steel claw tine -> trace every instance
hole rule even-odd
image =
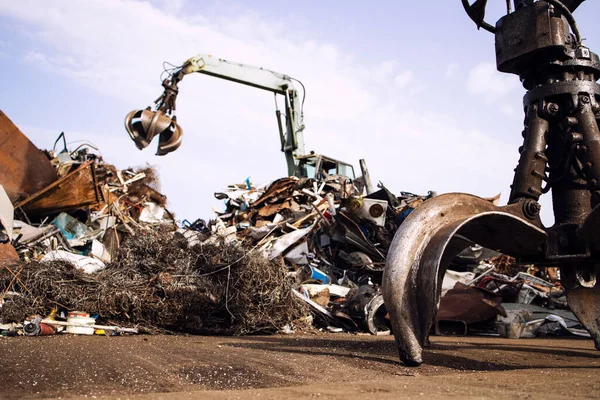
[[[541,244],[548,238],[544,231],[514,215],[507,213],[487,200],[467,194],[451,193],[428,200],[409,215],[397,232],[390,248],[384,273],[383,292],[386,306],[389,312],[393,330],[401,360],[408,365],[418,365],[422,363],[422,351],[428,339],[428,335],[438,309],[443,276],[452,258],[465,248],[474,243],[510,254],[520,253],[535,254],[541,252]]]

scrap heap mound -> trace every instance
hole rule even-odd
[[[382,184],[364,196],[359,180],[322,172],[318,179],[284,177],[262,187],[254,187],[249,179],[244,183],[231,185],[214,197],[225,202],[225,210],[209,221],[178,222],[166,208],[166,198],[161,192],[157,173],[150,167],[120,170],[102,160],[93,146],[84,144],[73,151],[67,150],[63,134],[63,150],[39,151],[0,110],[0,333],[35,325],[36,318],[51,317],[79,310],[98,317],[97,322],[147,330],[230,335],[284,332],[315,326],[322,330],[388,334],[392,331],[380,288],[387,252],[397,229],[414,209],[433,195],[393,194]],[[439,334],[496,333],[516,337],[552,332],[573,334],[578,327],[568,308],[556,269],[537,270],[516,264],[514,259],[474,245],[455,258],[442,284],[443,294],[434,327]]]
[[[80,310],[98,317],[98,323],[133,326],[150,331],[164,330],[195,333],[226,334],[270,333],[308,327],[311,321],[307,306],[292,293],[293,282],[281,257],[267,259],[245,239],[228,244],[211,233],[202,236],[204,242],[190,243],[180,231],[174,217],[166,208],[166,197],[160,193],[158,174],[152,167],[120,169],[105,162],[92,144],[84,144],[73,151],[67,150],[64,135],[60,135],[52,151],[42,151],[33,145],[4,114],[0,112],[0,251],[0,331],[12,328],[35,315],[43,317]],[[15,166],[35,173],[14,174]],[[63,150],[55,147],[62,140]],[[9,143],[19,143],[16,148]]]
[[[230,186],[214,196],[225,201],[226,210],[211,221],[177,222],[166,208],[166,197],[161,194],[157,172],[149,167],[120,170],[104,161],[94,146],[85,143],[73,151],[67,149],[64,135],[60,135],[52,151],[39,151],[4,114],[0,114],[0,135],[29,149],[18,154],[12,149],[0,148],[13,165],[27,165],[35,174],[15,177],[12,168],[0,162],[0,211],[4,239],[0,245],[0,324],[20,323],[34,315],[46,316],[76,310],[99,316],[99,322],[158,330],[219,334],[267,333],[303,329],[314,320],[323,329],[390,333],[379,287],[388,246],[397,227],[411,210],[427,198],[410,194],[393,195],[384,187],[368,196],[363,196],[346,176],[324,174],[319,180],[284,177],[262,187],[253,187],[250,181]],[[55,149],[62,139],[63,149]]]
[[[306,323],[307,310],[299,300],[292,295],[292,286],[279,259],[269,261],[257,253],[251,253],[242,246],[189,245],[181,235],[174,235],[171,229],[163,227],[153,230],[141,231],[124,243],[119,250],[115,261],[96,273],[87,273],[64,261],[37,262],[33,261],[0,271],[0,288],[7,287],[17,273],[20,280],[12,285],[10,295],[0,309],[0,321],[17,323],[34,314],[47,315],[55,307],[71,310],[84,310],[112,324],[137,326],[147,331],[164,330],[193,333],[237,335],[255,333],[274,333],[288,326],[303,327]]]

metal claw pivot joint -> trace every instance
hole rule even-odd
[[[600,96],[600,64],[598,56],[582,45],[580,35],[572,13],[584,0],[564,0],[516,1],[507,5],[507,14],[494,26],[484,23],[485,1],[479,0],[471,6],[467,0],[462,0],[467,12],[477,25],[495,34],[498,71],[518,75],[527,91],[524,100],[525,120],[524,139],[513,181],[508,205],[500,207],[473,195],[456,193],[442,195],[429,200],[410,214],[397,232],[390,249],[384,275],[383,292],[401,360],[410,366],[423,363],[422,352],[439,306],[442,279],[449,263],[460,251],[474,243],[514,256],[519,262],[544,266],[560,266],[562,280],[571,309],[594,338],[596,346],[600,350],[600,287],[595,279],[600,271],[600,132],[599,128]],[[555,225],[545,228],[539,217],[539,198],[550,191],[552,196]]]

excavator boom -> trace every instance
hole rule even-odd
[[[282,123],[282,112],[276,110],[281,143],[281,150],[285,153],[288,169],[288,174],[292,176],[298,174],[297,165],[297,157],[304,154],[302,102],[299,98],[299,94],[293,83],[294,79],[286,75],[263,68],[232,62],[205,54],[199,54],[186,61],[172,72],[168,78],[163,81],[164,92],[152,105],[143,110],[136,110],[129,113],[126,118],[125,125],[130,136],[140,150],[146,147],[152,142],[154,137],[159,136],[159,142],[157,155],[165,155],[177,149],[181,143],[183,131],[177,123],[176,110],[176,100],[179,90],[178,84],[187,75],[193,73],[199,73],[262,89],[284,97],[285,109],[283,113],[285,117],[285,129]]]

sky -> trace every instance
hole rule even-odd
[[[178,65],[197,53],[208,53],[221,58],[275,70],[302,81],[307,91],[304,113],[306,148],[353,164],[358,173],[358,159],[366,159],[373,180],[383,182],[393,193],[464,192],[488,198],[502,192],[502,203],[506,203],[521,141],[523,89],[517,77],[495,71],[494,36],[476,28],[463,11],[459,0],[388,1],[258,0],[252,1],[142,0],[0,0],[0,68],[4,77],[0,107],[39,148],[51,148],[59,133],[64,131],[72,149],[85,140],[98,146],[104,159],[121,168],[151,164],[157,167],[168,206],[181,219],[211,218],[213,207],[223,208],[212,194],[249,177],[254,184],[265,184],[287,174],[284,155],[280,151],[273,96],[268,92],[199,74],[188,75],[180,85],[177,107],[178,121],[185,132],[181,149],[164,157],[155,156],[157,142],[140,152],[126,133],[123,122],[128,111],[144,108],[160,95],[163,60]],[[587,46],[600,52],[600,33],[593,21],[600,13],[598,1],[586,1],[575,13]],[[490,1],[487,21],[494,23],[502,14],[503,0]],[[544,223],[552,224],[551,199],[542,198]]]

